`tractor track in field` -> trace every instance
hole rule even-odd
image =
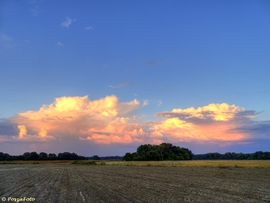
[[[86,166],[66,164],[46,164],[34,165],[28,164],[26,165],[0,165],[0,198],[4,197],[6,198],[10,197],[15,198],[30,197],[35,198],[34,202],[47,203],[56,203],[60,202],[75,203],[88,203],[96,202],[101,203],[120,202],[133,202],[137,203],[158,202],[162,203],[169,202],[254,202],[270,202],[270,169],[224,168],[182,167],[150,167],[128,166]]]

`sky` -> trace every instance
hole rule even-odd
[[[214,152],[233,152],[252,153],[256,151],[270,151],[270,1],[259,1],[242,0],[233,1],[197,0],[150,0],[146,1],[100,0],[83,1],[27,0],[16,1],[1,0],[0,5],[0,152],[17,155],[32,151],[49,153],[72,152],[86,156],[98,155],[103,156],[123,155],[127,152],[135,152],[138,146],[145,144],[159,144],[166,142],[178,146],[188,148],[195,154]]]

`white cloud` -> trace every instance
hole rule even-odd
[[[37,16],[39,14],[40,10],[38,7],[34,7],[36,8],[30,8],[29,11],[33,14],[31,15]]]
[[[9,36],[5,34],[0,34],[0,41],[5,42],[9,42],[14,41],[12,40],[14,39]]]
[[[162,60],[154,60],[156,61],[152,61],[148,62],[148,65],[151,67],[164,63],[164,61]]]
[[[59,47],[64,47],[64,46],[59,40],[57,43],[58,48]]]
[[[85,28],[86,30],[90,30],[95,29],[91,26]]]
[[[76,21],[76,19],[73,19],[73,20],[67,17],[66,16],[66,21],[62,22],[61,25],[62,26],[68,28],[69,28],[69,27],[72,23]]]
[[[129,83],[123,83],[121,84],[116,86],[110,85],[108,86],[111,88],[120,88],[132,85]]]
[[[145,106],[149,104],[148,100],[144,100],[143,102],[143,106]]]
[[[158,106],[159,106],[163,103],[162,102],[160,99],[158,102]]]

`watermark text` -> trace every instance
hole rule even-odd
[[[3,197],[1,198],[2,202],[34,202],[35,200],[35,198],[31,197]]]

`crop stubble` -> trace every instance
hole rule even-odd
[[[127,166],[87,166],[64,164],[49,164],[47,165],[0,165],[0,197],[32,197],[36,199],[36,202],[52,203],[57,202],[118,202],[204,202],[270,202],[270,169],[230,168],[213,168],[191,167],[149,167]]]

